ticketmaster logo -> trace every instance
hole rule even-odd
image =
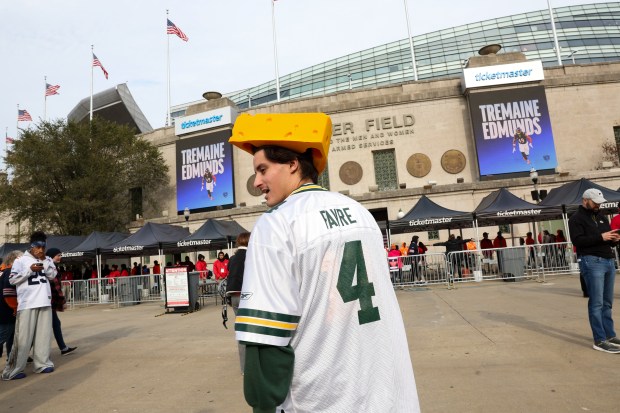
[[[447,223],[451,222],[453,218],[443,217],[442,218],[432,219],[422,219],[410,220],[409,223],[410,226],[415,226],[432,224]]]
[[[144,249],[144,246],[138,245],[140,246],[127,246],[117,247],[113,249],[113,252],[117,252],[134,251],[140,251]]]
[[[182,122],[181,127],[183,129],[191,128],[211,123],[218,122],[222,119],[223,115],[216,115],[205,118],[189,121]]]
[[[477,73],[474,77],[476,81],[498,80],[502,79],[506,79],[518,77],[527,77],[532,75],[533,69],[522,69],[518,70],[506,71],[488,72]]]
[[[181,241],[177,242],[177,246],[180,247],[188,246],[203,245],[207,245],[211,243],[211,240],[192,240],[188,241]]]
[[[532,209],[528,210],[521,210],[503,211],[499,211],[496,215],[501,217],[506,216],[522,216],[537,215],[541,214],[542,210],[537,210]]]

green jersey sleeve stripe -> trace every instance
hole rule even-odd
[[[285,314],[252,309],[246,308],[240,308],[238,311],[238,316],[246,316],[250,317],[261,318],[275,321],[279,321],[293,323],[298,323],[300,316],[297,316]]]
[[[259,334],[280,337],[292,337],[294,330],[285,330],[267,327],[263,327],[259,326],[237,323],[235,325],[235,331],[239,331]]]

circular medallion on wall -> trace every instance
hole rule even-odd
[[[466,164],[466,160],[465,155],[461,152],[457,150],[448,150],[442,155],[441,162],[442,167],[445,171],[449,173],[454,174],[460,173],[464,169]]]
[[[362,178],[363,174],[363,170],[360,164],[356,162],[352,161],[348,161],[341,166],[339,172],[339,176],[342,182],[348,185],[354,185],[358,183]]]
[[[254,186],[254,182],[256,175],[257,174],[253,174],[248,180],[246,185],[248,193],[252,195],[253,196],[258,196],[262,194],[262,191]]]
[[[421,153],[414,153],[407,161],[406,168],[410,175],[414,177],[419,178],[426,176],[431,170],[431,162],[430,158],[426,155]]]

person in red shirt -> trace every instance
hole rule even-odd
[[[198,258],[198,259],[195,265],[195,270],[199,272],[199,276],[201,280],[206,280],[207,278],[207,264],[205,261],[205,256],[199,253]]]
[[[161,274],[161,269],[160,265],[156,259],[154,262],[153,269],[152,273],[155,274]]]
[[[530,267],[535,266],[536,261],[535,258],[535,247],[532,246],[535,245],[535,240],[534,240],[532,232],[527,232],[525,240],[525,245],[528,246],[529,251],[528,258],[528,264]]]
[[[213,270],[216,280],[222,280],[228,277],[228,261],[225,257],[223,251],[218,252],[218,259],[214,262],[213,266]]]
[[[503,271],[502,253],[501,248],[506,248],[507,244],[506,239],[502,236],[502,232],[498,230],[496,238],[493,241],[493,247],[496,248],[496,252],[498,264],[498,269],[501,274]]]
[[[480,245],[482,250],[486,250],[494,248],[493,247],[493,241],[492,241],[488,238],[489,234],[487,232],[483,232],[483,237],[480,241]],[[484,257],[488,259],[492,259],[493,251],[483,251]]]
[[[618,214],[611,219],[610,226],[612,230],[616,230],[620,229],[620,206],[618,209],[619,214]]]
[[[129,276],[130,275],[125,264],[121,264],[120,276],[123,277]]]

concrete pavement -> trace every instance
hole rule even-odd
[[[422,409],[424,413],[439,412],[614,412],[620,410],[620,356],[594,351],[587,316],[587,299],[582,298],[577,275],[548,278],[546,284],[529,281],[510,283],[495,281],[464,285],[453,291],[439,286],[398,291],[397,296],[404,315]],[[51,347],[56,370],[53,374],[35,375],[27,368],[28,377],[22,380],[0,383],[0,411],[16,413],[27,412],[56,413],[87,412],[251,412],[244,400],[233,329],[234,317],[231,310],[228,331],[221,326],[220,306],[211,299],[203,310],[186,315],[165,313],[162,304],[154,303],[118,308],[96,306],[64,312],[61,317],[66,343],[80,347],[73,355],[61,356],[54,342]]]

